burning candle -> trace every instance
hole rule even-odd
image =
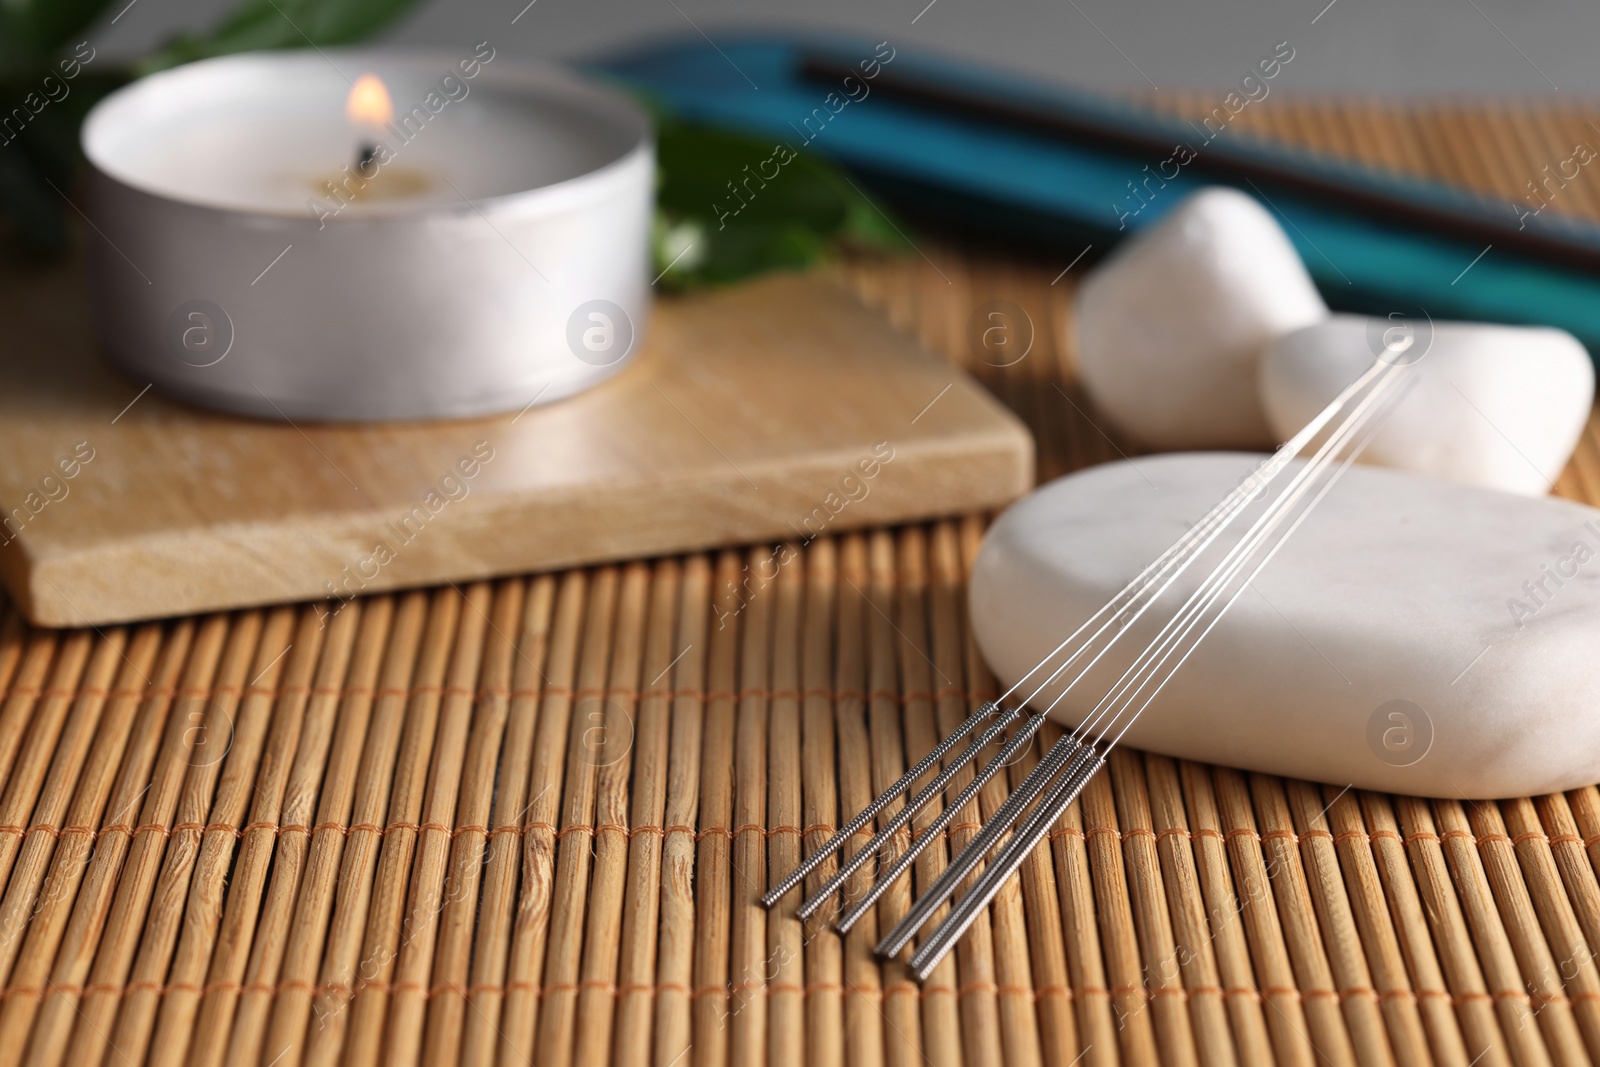
[[[89,160],[90,286],[96,329],[110,357],[130,376],[197,403],[263,416],[333,420],[471,416],[556,400],[614,375],[636,348],[648,307],[648,234],[655,161],[648,120],[627,97],[554,68],[512,65],[484,44],[460,57],[428,57],[332,52],[254,54],[209,60],[148,77],[104,99],[84,123],[83,146]]]
[[[383,81],[374,74],[363,74],[352,87],[346,101],[346,117],[355,125],[369,127],[377,137],[393,119],[393,107],[392,100]],[[364,177],[375,178],[377,170],[378,141],[363,142],[358,154],[357,171]]]

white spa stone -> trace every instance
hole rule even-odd
[[[1532,499],[1399,472],[1354,465],[1278,553],[1127,733],[1126,744],[1168,755],[1323,782],[1426,796],[1488,798],[1541,794],[1600,782],[1600,510],[1552,498]],[[971,621],[980,649],[1004,685],[1014,683],[1235,486],[1262,457],[1235,453],[1187,453],[1102,465],[1053,482],[1008,509],[989,530],[976,562],[970,589]],[[1055,710],[1062,722],[1078,723],[1215,563],[1208,555],[1191,567]],[[1041,708],[1059,692],[1059,681],[1033,703]],[[1243,533],[1251,512],[1228,530]]]
[[[1592,408],[1595,384],[1592,362],[1578,339],[1561,330],[1458,322],[1412,324],[1411,348],[1394,358],[1410,363],[1406,375],[1418,379],[1365,451],[1363,461],[1461,482],[1533,495],[1546,493],[1571,456]],[[1270,345],[1260,366],[1260,392],[1270,425],[1280,440],[1291,436],[1372,363],[1374,352],[1383,351],[1389,320],[1337,314],[1326,321],[1284,335]]]
[[[1266,209],[1244,193],[1221,187],[1197,191],[1152,228],[1126,241],[1078,290],[1076,313],[1082,383],[1097,406],[1121,431],[1154,449],[1264,447],[1272,443],[1256,387],[1257,362],[1266,345],[1279,335],[1325,319],[1327,310],[1291,243]]]

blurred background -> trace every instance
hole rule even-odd
[[[671,35],[710,36],[760,29],[799,29],[891,38],[900,46],[937,51],[1055,83],[1102,90],[1209,86],[1234,82],[1275,41],[1291,39],[1299,54],[1283,90],[1422,95],[1453,93],[1600,93],[1600,65],[1594,62],[1594,42],[1600,38],[1600,8],[1572,0],[1526,4],[1498,0],[1411,0],[1397,5],[1368,0],[1314,0],[1187,3],[1176,0],[1013,0],[1003,3],[944,0],[761,2],[718,0],[534,0],[423,0],[386,32],[382,39],[410,45],[455,45],[489,38],[509,56],[569,59],[584,57]],[[144,56],[176,33],[204,30],[237,6],[237,0],[135,0],[129,8],[116,3],[88,33],[92,44],[114,56]]]

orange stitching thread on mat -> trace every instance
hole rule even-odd
[[[428,683],[405,689],[394,687],[385,687],[379,690],[379,695],[391,694],[409,698],[438,696],[442,698],[449,696],[464,696],[472,698],[474,691],[461,686],[447,686],[434,683]]]
[[[663,983],[654,987],[654,993],[657,995],[668,994],[674,994],[692,998],[693,994],[692,990],[687,986],[681,983]]]
[[[0,690],[0,700],[8,700],[19,697],[36,701],[42,697],[48,699],[71,699],[86,697],[107,701],[128,698],[144,698],[154,696],[171,696],[175,691],[174,686],[140,688],[118,687],[109,689],[93,686],[72,690],[51,686],[40,687],[23,685],[7,690]]]
[[[384,829],[385,834],[397,830],[405,830],[418,833],[428,830],[433,830],[447,833],[451,833],[451,828],[441,823],[416,823],[404,820],[396,820],[388,824]]]
[[[435,822],[419,824],[407,821],[398,821],[382,826],[372,823],[359,823],[347,827],[337,822],[327,821],[310,826],[298,823],[279,824],[261,820],[237,828],[221,823],[204,824],[188,822],[167,826],[150,822],[131,827],[125,823],[112,824],[95,831],[77,825],[56,830],[41,824],[26,828],[26,832],[39,830],[59,836],[70,834],[91,834],[96,838],[115,832],[130,834],[155,833],[165,837],[184,831],[203,833],[224,831],[237,838],[252,830],[271,830],[274,834],[338,832],[347,837],[358,832],[372,833],[387,836],[391,831],[404,830],[412,832],[431,831],[446,833],[453,839],[464,834],[481,834],[491,837],[503,834],[521,835],[530,830],[545,830],[559,834],[580,830],[618,830],[631,836],[638,833],[661,833],[676,830],[692,832],[688,827],[663,828],[651,826],[629,828],[614,824],[603,824],[597,827],[577,824],[559,831],[550,823],[534,822],[522,826],[510,824],[489,828],[479,823],[454,827]],[[23,831],[19,826],[0,826],[0,833]]]
[[[279,824],[262,820],[237,828],[221,823],[205,824],[186,822],[169,827],[152,823],[131,827],[124,823],[113,824],[92,832],[96,838],[112,832],[123,832],[132,835],[149,832],[167,836],[183,831],[206,833],[224,831],[237,838],[252,830],[268,830],[276,834],[337,832],[347,837],[359,832],[387,835],[396,829],[414,832],[431,831],[448,834],[451,839],[467,834],[477,834],[492,837],[503,834],[521,835],[530,830],[544,830],[560,834],[580,830],[618,830],[631,836],[638,833],[663,833],[662,828],[651,826],[629,828],[614,824],[602,824],[595,828],[580,823],[559,831],[550,823],[534,822],[521,826],[510,824],[489,828],[482,824],[471,824],[453,827],[438,822],[420,823],[398,821],[382,826],[372,823],[359,823],[347,827],[337,822],[327,821],[310,826],[298,823]],[[90,833],[87,827],[75,826],[56,832],[62,835],[69,833]],[[0,827],[0,834],[15,827]],[[49,829],[42,826],[30,829]]]
[[[623,997],[642,994],[650,995],[656,992],[656,988],[642,983],[626,983],[616,988],[615,992],[618,997]]]
[[[1212,985],[1198,985],[1191,987],[1187,987],[1188,994],[1192,997],[1221,997],[1225,996],[1225,991],[1220,987]]]
[[[1148,988],[1136,985],[1068,987],[1054,984],[1036,989],[1016,984],[999,985],[990,980],[973,980],[952,989],[947,985],[931,985],[922,989],[905,980],[882,989],[820,981],[800,987],[791,983],[749,983],[700,986],[692,990],[679,983],[617,985],[593,979],[542,986],[536,981],[522,980],[504,984],[482,983],[467,988],[466,995],[500,995],[529,990],[542,997],[597,989],[610,996],[678,994],[696,999],[706,996],[732,997],[741,993],[849,993],[879,997],[909,993],[922,997],[953,994],[959,998],[980,994],[1036,999],[1059,996],[1069,1000],[1100,997],[1149,999],[1159,996],[1197,997],[1202,996],[1246,997],[1250,999],[1327,997],[1343,1001],[1353,996],[1373,997],[1379,1000],[1428,996],[1455,1004],[1480,1000],[1526,1000],[1539,1005],[1570,1002],[1566,995],[1530,995],[1516,990],[1452,993],[1441,990],[1418,991],[1396,990],[1380,993],[1366,986],[1341,991],[1325,988],[1302,990],[1291,987],[1269,987],[1262,991],[1247,987],[1220,988],[1213,986]],[[105,995],[119,998],[134,994],[238,992],[274,996],[291,992],[305,992],[317,997],[335,995],[348,999],[366,990],[381,994],[417,992],[426,1000],[444,992],[461,992],[460,987],[443,982],[426,989],[418,982],[392,982],[376,979],[314,984],[302,979],[288,979],[275,983],[241,983],[225,978],[201,986],[188,982],[134,981],[120,988],[103,982],[84,985],[50,983],[49,992],[73,996]],[[38,999],[47,990],[42,986],[13,986],[0,991],[0,1001],[13,997]],[[1579,1001],[1600,1000],[1600,991],[1589,991],[1569,999]]]
[[[771,996],[794,995],[805,995],[805,988],[795,983],[774,983],[767,987],[767,991]]]
[[[45,697],[46,701],[69,701],[79,696],[92,696],[103,701],[111,692],[96,686],[88,686],[82,689],[63,689],[59,686],[22,685],[11,690],[6,699],[16,696],[25,696],[32,701],[38,701],[38,697]],[[122,693],[128,696],[137,696],[132,689],[122,689]]]
[[[1074,998],[1072,991],[1069,987],[1058,984],[1052,984],[1036,988],[1033,994],[1035,1000],[1050,997],[1058,997],[1070,1003]]]
[[[0,825],[0,834],[7,834],[21,836],[38,831],[42,831],[52,836],[57,836],[58,830],[45,824],[36,824],[32,827],[26,827],[16,824]]]
[[[1311,995],[1315,992],[1321,992],[1333,998],[1333,990],[1294,989],[1293,985],[1267,985],[1266,989],[1261,990],[1261,995],[1269,1000],[1275,997],[1287,997],[1291,1000],[1301,1000]]]
[[[1365,999],[1369,998],[1376,1000],[1380,999],[1376,990],[1368,986],[1357,986],[1335,991],[1338,998],[1341,1002],[1353,998],[1359,997]]]

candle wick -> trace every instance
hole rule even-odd
[[[378,145],[369,143],[361,145],[358,151],[356,167],[358,173],[369,179],[375,177],[377,170],[376,156],[378,149]]]

